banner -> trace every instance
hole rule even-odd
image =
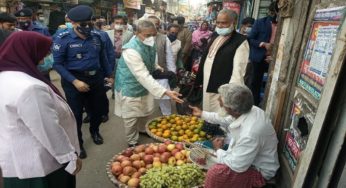
[[[223,2],[223,8],[226,9],[232,10],[236,12],[238,15],[238,16],[240,15],[240,11],[241,7],[239,3],[233,2]]]
[[[140,4],[141,6],[141,0],[123,0],[124,4],[124,7],[127,8],[140,10],[141,9]]]

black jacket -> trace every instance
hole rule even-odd
[[[217,52],[213,63],[209,80],[206,91],[210,93],[218,93],[217,91],[220,86],[229,82],[231,78],[233,69],[233,61],[236,51],[241,44],[246,40],[246,37],[240,34],[235,31],[233,31],[230,38],[221,46]],[[200,62],[199,68],[196,79],[195,86],[202,85],[203,83],[203,74],[204,64],[210,48],[215,39],[218,37],[218,33],[213,33],[212,35],[206,51],[204,52]]]

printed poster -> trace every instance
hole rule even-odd
[[[345,11],[345,7],[338,7],[330,9],[325,9],[317,10],[316,13],[310,35],[305,51],[302,64],[300,70],[300,75],[298,81],[298,85],[312,95],[316,100],[320,100],[322,91],[326,81],[328,75],[329,67],[335,46],[341,20]]]

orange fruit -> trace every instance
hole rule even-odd
[[[173,135],[172,137],[171,135],[171,140],[176,141],[178,140],[178,137]]]
[[[162,132],[156,132],[155,134],[156,136],[161,137],[162,136]]]
[[[150,130],[152,133],[156,133],[157,131],[157,129],[152,129]]]
[[[164,132],[162,135],[162,137],[167,138],[171,137],[170,136],[170,133],[168,132]]]
[[[182,142],[184,140],[183,136],[179,136],[178,139],[179,142]]]
[[[180,136],[184,135],[185,131],[184,133],[184,130],[179,130],[179,132],[178,132]]]
[[[203,137],[207,136],[205,135],[207,134],[203,131],[200,131],[199,135]]]

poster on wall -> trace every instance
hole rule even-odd
[[[235,2],[225,2],[224,0],[223,4],[223,8],[226,9],[232,10],[234,11],[239,15],[240,15],[240,11],[241,7],[239,3]]]
[[[134,9],[139,10],[141,9],[140,4],[141,6],[141,0],[123,0],[124,6],[126,8]]]
[[[298,81],[298,86],[302,88],[312,95],[316,100],[320,100],[322,91],[326,81],[328,75],[329,67],[335,46],[338,33],[340,25],[346,10],[345,6],[333,8],[317,10],[314,19],[308,42],[305,51],[302,64],[300,70]]]
[[[302,152],[305,148],[308,140],[309,134],[312,128],[314,120],[316,113],[316,108],[310,103],[306,99],[301,93],[297,92],[296,91],[291,112],[291,123],[289,128],[287,132],[286,131],[285,142],[283,152],[287,160],[291,170],[294,171],[297,165]]]

